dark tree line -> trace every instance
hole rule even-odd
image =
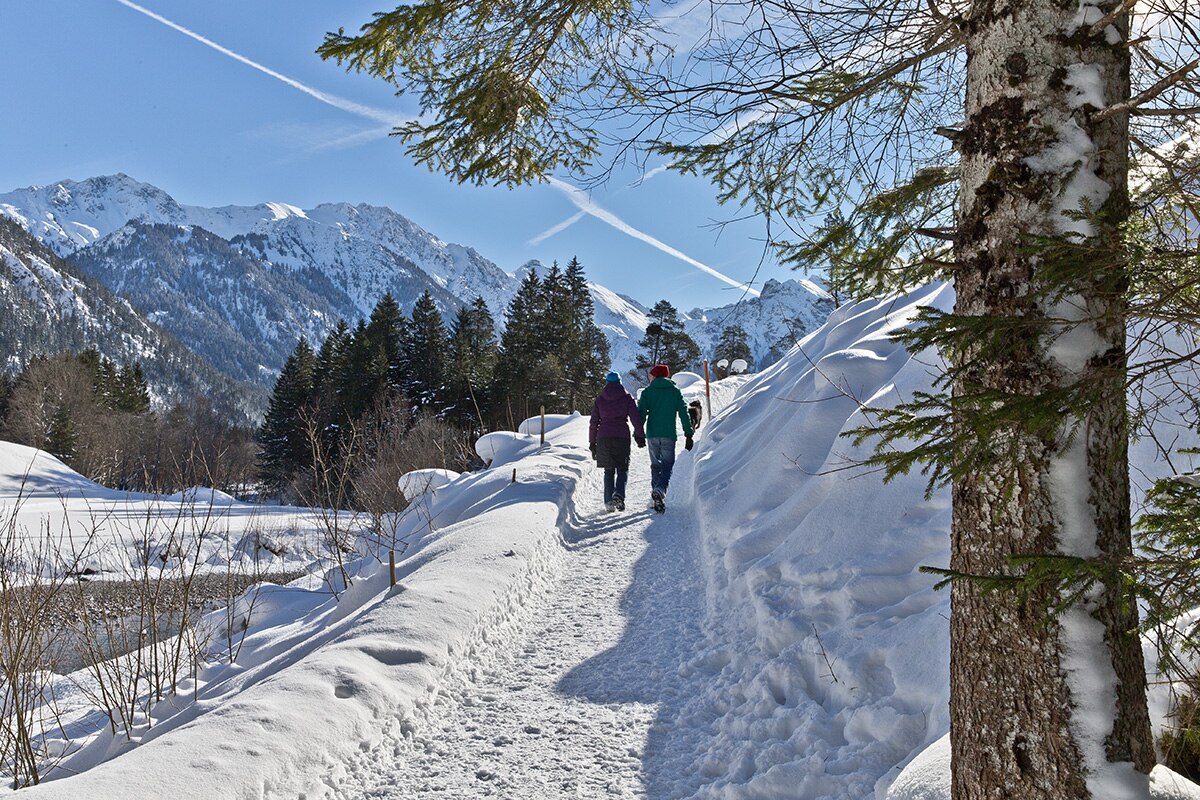
[[[268,493],[306,502],[364,507],[378,502],[389,481],[365,479],[369,464],[393,463],[396,471],[425,467],[468,468],[474,458],[471,441],[485,430],[509,427],[544,408],[551,414],[583,408],[601,387],[608,367],[607,341],[593,320],[594,307],[581,266],[575,258],[564,269],[554,263],[542,278],[532,271],[524,280],[506,312],[503,336],[497,341],[495,320],[482,297],[460,308],[447,326],[431,295],[424,294],[407,317],[390,294],[381,299],[369,317],[352,327],[341,321],[316,350],[302,337],[288,358],[275,385],[265,419],[258,435],[260,476]],[[425,451],[397,459],[394,448]],[[373,497],[365,497],[362,486],[371,482]],[[412,437],[419,428],[419,448]],[[384,506],[403,505],[400,498]]]
[[[525,279],[506,312],[506,324],[497,355],[496,372],[492,387],[491,418],[511,426],[537,413],[543,405],[550,414],[582,409],[602,387],[609,360],[607,340],[594,321],[594,306],[582,268],[577,259],[572,259],[564,270],[554,263],[542,279],[532,271]]]
[[[81,352],[32,357],[19,375],[0,377],[0,437],[46,451],[87,477],[110,487],[127,490],[171,492],[199,484],[235,491],[243,491],[253,479],[253,443],[249,429],[232,424],[208,403],[197,399],[157,413],[152,409],[150,391],[141,364],[135,361],[120,365],[91,348]]]

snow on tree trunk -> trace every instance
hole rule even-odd
[[[1095,558],[1130,550],[1127,432],[1124,389],[1125,325],[1119,294],[1125,278],[1119,257],[1106,259],[1060,298],[1051,300],[1033,288],[1052,253],[1030,237],[1097,243],[1119,253],[1108,229],[1127,215],[1128,119],[1124,113],[1097,119],[1098,110],[1129,98],[1129,61],[1124,17],[1096,26],[1117,4],[1110,0],[976,0],[964,28],[968,57],[956,274],[957,313],[1047,320],[1046,334],[1012,342],[1000,353],[974,348],[957,361],[984,355],[955,382],[956,395],[980,388],[1038,396],[1086,376],[1097,391],[1097,400],[1056,439],[1018,430],[1003,431],[1016,456],[955,481],[951,569],[973,575],[1012,574],[1011,556],[1046,553]],[[1154,756],[1146,707],[1144,665],[1135,631],[1137,611],[1113,588],[1098,589],[1060,618],[1051,617],[1047,593],[1023,598],[1015,592],[984,593],[976,582],[957,580],[953,588],[951,694],[954,799],[1019,797],[1023,800],[1144,797]],[[970,424],[960,410],[955,424]]]

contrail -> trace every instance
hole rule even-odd
[[[328,105],[361,117],[394,125],[402,124],[413,119],[368,106],[315,89],[216,43],[197,33],[129,0],[115,0],[120,4],[148,17],[225,55],[284,83]],[[585,214],[593,216],[618,230],[731,285],[757,296],[759,292],[645,233],[631,226],[610,212],[597,205],[581,190],[556,178],[549,178],[550,184],[567,196],[581,212],[577,215],[534,239],[540,241],[575,222]],[[368,136],[374,132],[369,131],[362,135]],[[657,169],[647,175],[657,174]]]
[[[581,212],[594,217],[633,238],[637,239],[722,281],[755,296],[759,296],[760,292],[745,284],[740,282],[662,242],[654,237],[631,226],[612,213],[594,203],[581,189],[551,176],[549,183],[569,198]]]
[[[206,38],[199,34],[129,0],[115,0],[121,4],[193,39],[225,55],[284,83],[328,105],[364,118],[387,123],[392,126],[401,125],[412,119],[365,105],[315,89],[267,67]]]
[[[769,115],[770,111],[752,110],[736,118],[722,127],[713,130],[700,140],[700,143],[718,142],[739,130],[745,125],[752,124]],[[578,213],[551,227],[529,240],[529,244],[535,245],[573,225],[581,219],[582,215]],[[671,163],[666,163],[648,170],[631,183],[629,187],[637,186],[664,172],[668,171],[671,167]]]
[[[566,229],[586,216],[586,212],[582,211],[578,211],[572,216],[528,240],[527,244],[531,246],[536,246],[546,239]]]
[[[586,212],[579,212],[545,230],[528,240],[527,244],[536,245],[572,226],[586,216]],[[637,187],[656,176],[665,172],[670,168],[670,164],[664,164],[645,171],[635,180],[609,197],[619,195],[631,188]]]

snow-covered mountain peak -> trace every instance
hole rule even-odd
[[[289,204],[276,202],[266,202],[266,207],[273,213],[276,220],[284,219],[291,216],[306,218],[306,213],[301,209],[295,206]]]
[[[518,284],[526,279],[529,274],[535,274],[540,278],[544,277],[546,269],[545,265],[538,259],[531,259],[523,264],[514,271],[512,275]]]
[[[183,224],[187,222],[187,213],[172,197],[158,187],[138,181],[123,173],[95,177],[80,181],[65,180],[46,186],[33,186],[0,194],[0,213],[15,220],[60,255],[69,254],[123,227],[130,220],[138,219],[153,223]]]
[[[214,330],[202,339],[193,335],[201,321],[178,319],[171,331],[210,358],[250,342],[271,343],[258,362],[269,371],[278,367],[278,353],[306,319],[313,325],[368,316],[380,297],[389,292],[407,309],[427,290],[448,318],[460,306],[482,296],[499,324],[522,280],[533,272],[544,278],[549,266],[533,259],[509,273],[470,246],[445,241],[391,208],[362,203],[330,202],[307,209],[279,200],[246,206],[201,207],[181,204],[161,189],[121,173],[16,190],[0,195],[0,216],[10,217],[57,253],[69,257],[118,292],[153,289],[158,301],[144,313],[157,315],[172,303],[171,292],[185,293],[179,314],[203,309],[206,320],[225,319],[238,336]],[[760,366],[768,352],[821,324],[831,305],[827,293],[810,280],[767,280],[762,298],[746,298],[719,309],[698,309],[687,316],[688,329],[707,355],[727,323],[745,326]],[[622,371],[633,365],[648,320],[646,305],[597,284],[591,284],[598,324],[609,338],[613,366]],[[309,338],[321,338],[321,330],[304,329]],[[149,300],[129,297],[137,305]],[[173,226],[172,232],[154,226]]]

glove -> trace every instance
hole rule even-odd
[[[689,435],[685,440],[685,450],[690,451],[692,450],[694,445],[693,438]]]
[[[590,452],[594,460],[597,455],[597,444],[593,441],[589,446]]]
[[[635,441],[638,448],[646,448],[646,437],[635,437]]]

